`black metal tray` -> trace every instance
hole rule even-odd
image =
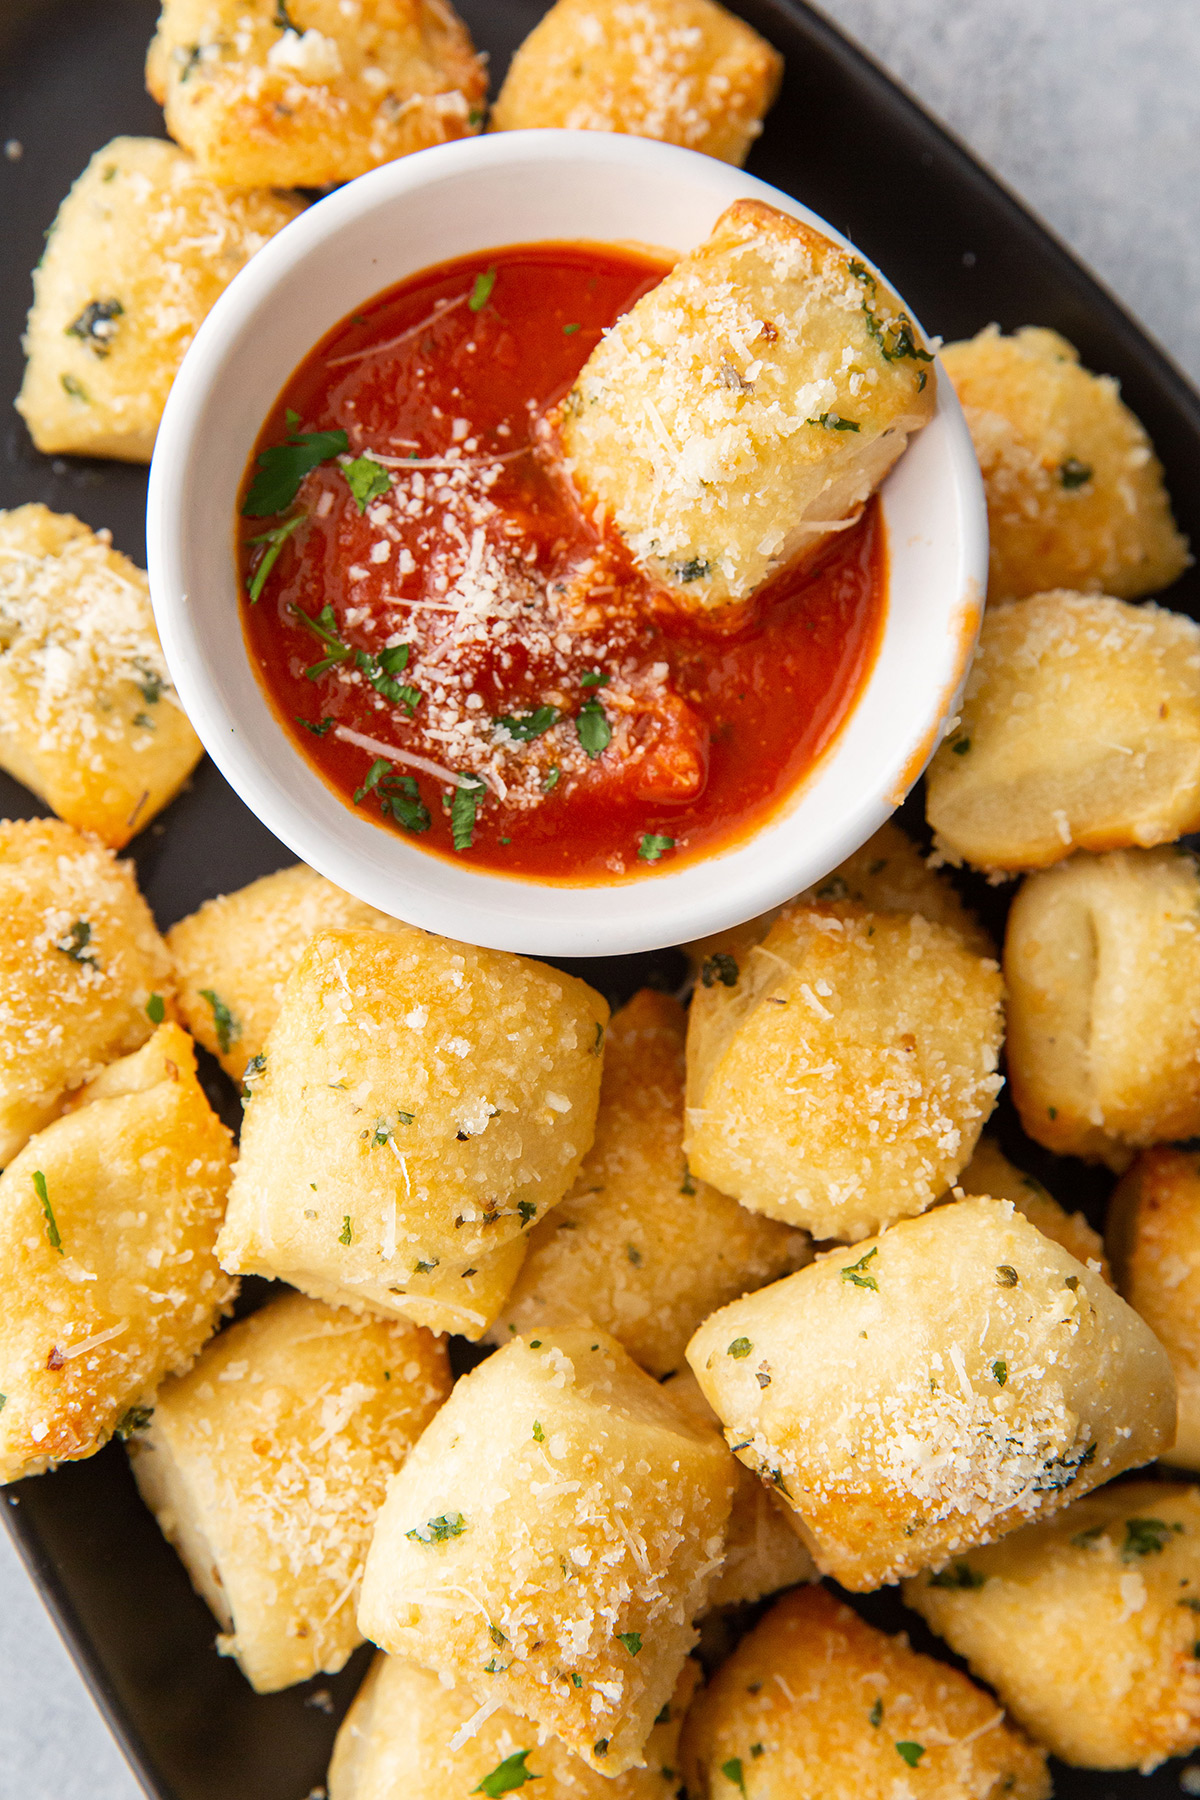
[[[930,330],[956,338],[996,319],[1005,330],[1031,323],[1054,326],[1076,343],[1089,367],[1113,373],[1157,444],[1181,527],[1200,544],[1200,397],[1138,327],[1058,242],[875,66],[798,0],[735,0],[735,6],[786,55],[785,88],[750,162],[751,170],[810,204],[885,268]],[[214,1623],[137,1497],[119,1445],[6,1491],[0,1511],[96,1700],[152,1800],[301,1800],[323,1785],[333,1734],[366,1663],[361,1651],[342,1674],[269,1697],[255,1697],[233,1664],[214,1655]],[[162,135],[161,115],[142,87],[142,60],[158,12],[155,0],[3,0],[0,4],[0,139],[22,144],[21,160],[0,159],[0,397],[15,396],[21,377],[20,335],[30,297],[29,275],[60,200],[93,152],[118,133]],[[205,762],[187,790],[132,848],[143,889],[164,928],[202,902],[293,860]],[[0,428],[0,507],[36,499],[112,530],[117,547],[143,560],[145,471],[112,463],[40,457],[14,412]],[[1101,1220],[1110,1178],[1027,1145],[1003,1104],[998,1124],[1009,1154],[1047,1179],[1063,1202]],[[458,0],[498,84],[512,51],[544,9],[543,0]],[[1178,1766],[1169,1764],[1150,1778],[1055,1769],[1058,1794],[1103,1800],[1178,1796]],[[675,952],[572,965],[616,1002],[650,977],[674,986],[680,972]],[[918,1646],[946,1654],[890,1593],[857,1602],[878,1623],[909,1630]],[[0,774],[0,816],[31,816],[42,810],[27,792]],[[968,881],[971,899],[997,930],[1002,927],[1005,893]],[[1200,577],[1192,572],[1170,591],[1170,604],[1200,617]],[[208,1062],[205,1081],[227,1119],[239,1112],[230,1083]],[[919,801],[908,808],[905,823],[922,832]]]

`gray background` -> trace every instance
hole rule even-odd
[[[998,173],[1087,261],[1196,380],[1200,379],[1200,12],[1193,0],[825,0],[824,11],[859,41]],[[136,1800],[137,1790],[4,1538],[0,1537],[0,1800]]]

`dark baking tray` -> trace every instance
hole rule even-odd
[[[1088,366],[1115,374],[1160,451],[1182,529],[1200,543],[1200,398],[1138,326],[1047,231],[903,92],[820,16],[792,0],[738,0],[737,8],[785,53],[784,90],[750,162],[751,170],[815,207],[885,269],[931,330],[954,338],[996,319],[1006,330],[1033,323],[1055,326],[1078,345]],[[333,1734],[366,1661],[361,1651],[342,1674],[270,1697],[255,1697],[234,1666],[213,1652],[213,1622],[136,1496],[119,1445],[94,1458],[8,1489],[0,1511],[87,1684],[153,1800],[302,1800],[323,1784]],[[20,335],[30,295],[29,276],[59,201],[93,152],[117,133],[161,135],[161,115],[142,89],[142,58],[157,15],[155,0],[0,0],[0,138],[24,146],[20,160],[0,159],[0,395],[15,395],[21,378]],[[164,928],[203,901],[293,860],[205,762],[190,787],[132,848],[144,890]],[[0,507],[36,499],[112,530],[117,547],[143,560],[145,475],[139,467],[38,456],[15,413],[6,412],[0,459]],[[1048,1178],[1060,1199],[1102,1221],[1108,1178],[1030,1147],[1003,1105],[998,1123],[1009,1153]],[[498,82],[513,49],[544,9],[541,0],[459,0]],[[1055,1769],[1059,1795],[1156,1800],[1179,1794],[1176,1764],[1149,1778]],[[572,965],[617,1001],[648,979],[676,985],[680,959],[668,953]],[[890,1593],[856,1602],[880,1624],[908,1629],[919,1646],[945,1654]],[[26,791],[0,775],[0,816],[31,816],[41,810]],[[1004,892],[967,882],[973,902],[1002,929]],[[231,1120],[238,1111],[230,1085],[211,1062],[204,1073],[213,1098]],[[1200,582],[1190,573],[1170,593],[1170,603],[1200,617]],[[919,802],[908,807],[906,823],[922,831]]]

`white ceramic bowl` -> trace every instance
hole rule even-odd
[[[369,173],[317,203],[265,246],[231,284],[200,329],[171,390],[152,463],[148,511],[149,573],[158,628],[183,704],[212,758],[249,807],[298,856],[367,903],[418,925],[476,944],[544,955],[589,956],[644,950],[701,936],[753,916],[822,877],[878,828],[920,774],[955,709],[979,622],[987,565],[986,523],[979,472],[950,382],[940,379],[936,415],[910,446],[882,489],[891,569],[885,630],[874,670],[840,735],[790,802],[748,841],[697,863],[604,885],[570,886],[491,874],[428,853],[341,802],[286,738],[252,669],[243,641],[233,546],[239,482],[265,415],[295,367],[326,331],[365,300],[424,267],[493,247],[539,240],[633,240],[684,250],[706,237],[720,212],[737,197],[759,197],[839,238],[839,234],[796,201],[738,170],[699,154],[632,137],[580,132],[538,131],[483,136],[420,152]]]

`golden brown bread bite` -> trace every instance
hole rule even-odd
[[[1052,588],[1078,589],[1134,598],[1164,588],[1180,574],[1189,560],[1186,542],[1174,526],[1161,468],[1143,427],[1121,400],[1116,379],[1084,370],[1073,346],[1052,330],[1030,327],[1004,337],[993,324],[972,339],[943,347],[941,362],[961,401],[984,476],[991,542],[989,600],[1019,597]]]
[[[807,1235],[749,1212],[690,1173],[682,1151],[685,1017],[678,1000],[644,988],[615,1016],[608,1030],[596,1136],[568,1198],[530,1232],[527,1257],[504,1309],[489,1334],[494,1343],[541,1325],[597,1324],[611,1332],[638,1363],[659,1378],[682,1367],[686,1342],[705,1317],[725,1302],[797,1268],[812,1255]]]
[[[329,927],[368,928],[385,932],[410,929],[351,896],[302,863],[255,880],[240,890],[210,899],[171,928],[165,938],[174,964],[179,1009],[190,1031],[221,1063],[233,1080],[241,1082],[249,1064],[259,1057],[279,1011],[286,983],[315,932]]]
[[[681,1758],[690,1800],[731,1800],[740,1791],[747,1800],[822,1800],[851,1795],[860,1800],[1048,1800],[1052,1788],[1043,1753],[1004,1721],[1003,1711],[962,1673],[911,1649],[904,1634],[893,1638],[869,1626],[822,1588],[806,1588],[784,1596],[745,1638],[693,1704],[685,1725]]]
[[[1169,842],[1200,826],[1200,627],[1193,620],[1150,604],[1134,605],[1102,596],[1057,591],[987,608],[957,727],[938,750],[927,776],[927,813],[939,848],[947,857],[987,869],[1032,869],[1058,862],[1079,848],[1096,851]]]
[[[355,1622],[356,1598],[373,1524],[390,1478],[451,1389],[445,1346],[407,1321],[369,1319],[287,1292],[212,1341],[189,1372],[159,1389],[148,1426],[132,1440],[131,1455],[139,1490],[223,1629],[217,1648],[235,1658],[257,1692],[270,1692],[342,1666],[361,1639]]]
[[[1092,1769],[1139,1768],[1145,1772],[1200,1745],[1200,1495],[1193,1487],[1146,1482],[1108,1486],[1046,1521],[1032,1525],[934,1575],[927,1572],[904,1584],[904,1598],[991,1687],[1013,1718],[1063,1761]]]
[[[304,208],[300,197],[267,191],[225,194],[179,148],[157,139],[122,137],[96,153],[62,204],[34,278],[34,300],[24,341],[28,363],[17,405],[39,450],[149,462],[167,393],[192,337],[220,294],[254,253]]]
[[[1018,1169],[1005,1156],[994,1139],[985,1133],[980,1139],[972,1159],[959,1176],[957,1185],[964,1194],[1010,1200],[1036,1228],[1102,1277],[1111,1286],[1115,1286],[1105,1253],[1104,1241],[1079,1210],[1069,1215],[1038,1179]]]
[[[1200,1134],[1200,878],[1191,855],[1167,849],[1117,851],[1096,858],[1085,853],[1023,882],[1009,914],[1003,960],[1008,999],[1007,1067],[1012,1093],[1027,1134],[1051,1150],[1125,1167],[1131,1148]]]
[[[558,0],[517,49],[492,112],[493,130],[555,127],[617,132],[679,144],[740,166],[762,129],[761,121],[778,92],[784,62],[776,51],[744,22],[710,0]]]
[[[515,955],[473,948],[408,927],[393,932],[331,928],[315,934],[288,983],[253,1082],[219,1255],[227,1269],[276,1276],[319,1298],[478,1337],[494,1319],[521,1263],[526,1229],[569,1190],[594,1133],[608,1006],[580,980]]]
[[[777,1490],[733,1458],[734,1488],[723,1558],[707,1595],[708,1609],[753,1602],[788,1587],[817,1578],[813,1559],[789,1522],[789,1510],[777,1497]],[[720,1434],[720,1422],[702,1392],[691,1369],[686,1364],[661,1384],[669,1399],[694,1422]]]
[[[12,1158],[31,1134],[55,1118],[68,1091],[81,1085],[109,1060],[138,1048],[166,1014],[172,992],[169,958],[128,864],[118,862],[111,852],[57,820],[0,821],[0,1167]]]
[[[0,1176],[0,1262],[8,1283],[0,1325],[0,1483],[94,1454],[115,1431],[136,1423],[165,1375],[186,1370],[237,1291],[220,1269],[214,1251],[233,1155],[230,1135],[212,1111],[197,1081],[191,1041],[177,1025],[166,1023],[140,1051],[106,1069],[81,1095],[76,1109],[36,1134]]]
[[[147,87],[166,112],[166,127],[212,180],[228,187],[314,187],[343,182],[406,153],[471,133],[482,125],[487,76],[466,28],[447,0],[289,0],[285,9],[260,0],[165,0],[146,62]]]
[[[1163,1455],[1166,1461],[1191,1469],[1200,1468],[1200,1157],[1193,1151],[1161,1146],[1142,1151],[1115,1189],[1106,1224],[1106,1240],[1122,1295],[1154,1331],[1171,1360],[1177,1383],[1177,1429],[1174,1447]]]
[[[443,1687],[436,1676],[402,1659],[378,1654],[338,1734],[328,1778],[329,1800],[392,1800],[419,1795],[421,1800],[459,1800],[473,1792],[490,1792],[480,1784],[489,1780],[498,1794],[537,1779],[539,1800],[675,1800],[679,1781],[678,1743],[684,1715],[700,1676],[697,1664],[689,1659],[645,1746],[646,1767],[632,1768],[614,1779],[597,1773],[558,1742],[504,1708],[490,1713],[473,1735],[460,1742],[462,1731],[477,1710],[476,1699],[463,1689]]]
[[[709,239],[691,251],[603,337],[562,405],[559,423],[567,465],[585,505],[618,529],[639,565],[693,608],[706,609],[748,599],[776,570],[818,549],[842,523],[851,521],[936,405],[932,357],[898,301],[855,256],[810,227],[758,201],[738,200],[721,215]]]
[[[172,798],[202,755],[203,747],[184,714],[168,672],[154,624],[146,575],[112,547],[108,532],[95,534],[77,519],[32,503],[0,514],[0,766],[33,791],[64,820],[119,850]]]
[[[695,990],[688,1027],[686,1151],[692,1171],[749,1207],[825,1236],[850,1240],[927,1207],[953,1182],[969,1157],[1001,1083],[996,1068],[1002,1032],[1000,975],[995,962],[968,951],[957,933],[916,914],[873,913],[848,901],[790,905],[738,966],[732,987],[722,978]]]
[[[903,1221],[872,1241],[829,1251],[806,1269],[727,1307],[707,1321],[689,1345],[688,1359],[736,1454],[777,1485],[820,1569],[851,1589],[868,1590],[1013,1530],[1170,1446],[1175,1422],[1174,1381],[1166,1354],[1143,1321],[1094,1273],[1034,1228],[1009,1202],[974,1197],[939,1207],[920,1219]]]
[[[358,1622],[367,1638],[468,1690],[479,1703],[497,1701],[553,1734],[594,1769],[617,1775],[638,1764],[656,1716],[671,1694],[696,1635],[692,1626],[720,1560],[733,1487],[729,1458],[710,1428],[694,1425],[606,1333],[593,1329],[541,1333],[514,1340],[458,1383],[393,1482],[379,1516],[364,1579]]]

